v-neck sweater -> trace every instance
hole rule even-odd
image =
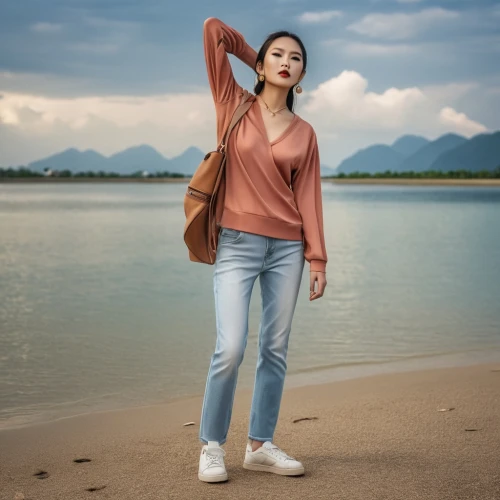
[[[319,152],[315,131],[309,123],[295,114],[291,122],[281,135],[272,141],[268,139],[261,107],[253,93],[250,108],[233,130],[226,145],[227,160],[225,170],[225,197],[220,226],[280,239],[302,240],[304,245],[304,257],[310,264],[310,271],[325,272],[327,260],[324,236]],[[219,144],[244,91],[234,78],[227,53],[234,55],[254,70],[257,54],[246,42],[241,34],[218,19],[211,17],[204,22],[204,50],[209,82],[216,108],[217,138]]]

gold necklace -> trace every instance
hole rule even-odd
[[[265,105],[267,110],[271,113],[272,117],[273,117],[278,113],[284,109],[288,107],[286,106],[285,106],[276,111],[273,112],[269,107],[262,97],[259,94],[258,97],[263,100],[262,101]]]

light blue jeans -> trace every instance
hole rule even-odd
[[[260,441],[272,441],[278,417],[287,365],[286,360],[291,325],[304,267],[304,251],[302,241],[283,240],[226,228],[221,228],[213,276],[217,334],[215,351],[211,358],[202,409],[199,436],[201,442],[218,441],[222,446],[226,441],[230,423],[239,367],[243,359],[248,337],[248,320],[250,299],[255,280],[259,276],[262,301],[262,315],[260,324],[258,345],[259,349],[250,417],[248,438]]]

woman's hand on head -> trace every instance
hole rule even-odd
[[[319,298],[323,296],[324,291],[327,284],[326,273],[317,271],[310,271],[310,295],[309,300],[311,301]]]

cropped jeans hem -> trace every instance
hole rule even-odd
[[[264,442],[268,441],[272,442],[273,441],[273,437],[268,438],[264,438],[254,437],[250,435],[249,434],[248,438],[253,440],[255,441]]]
[[[205,445],[209,444],[208,443],[208,441],[203,438],[199,438],[200,442]],[[219,441],[218,440],[220,446],[221,446],[226,443],[226,439],[222,439],[224,440]],[[209,441],[217,441],[216,439],[212,440]]]

